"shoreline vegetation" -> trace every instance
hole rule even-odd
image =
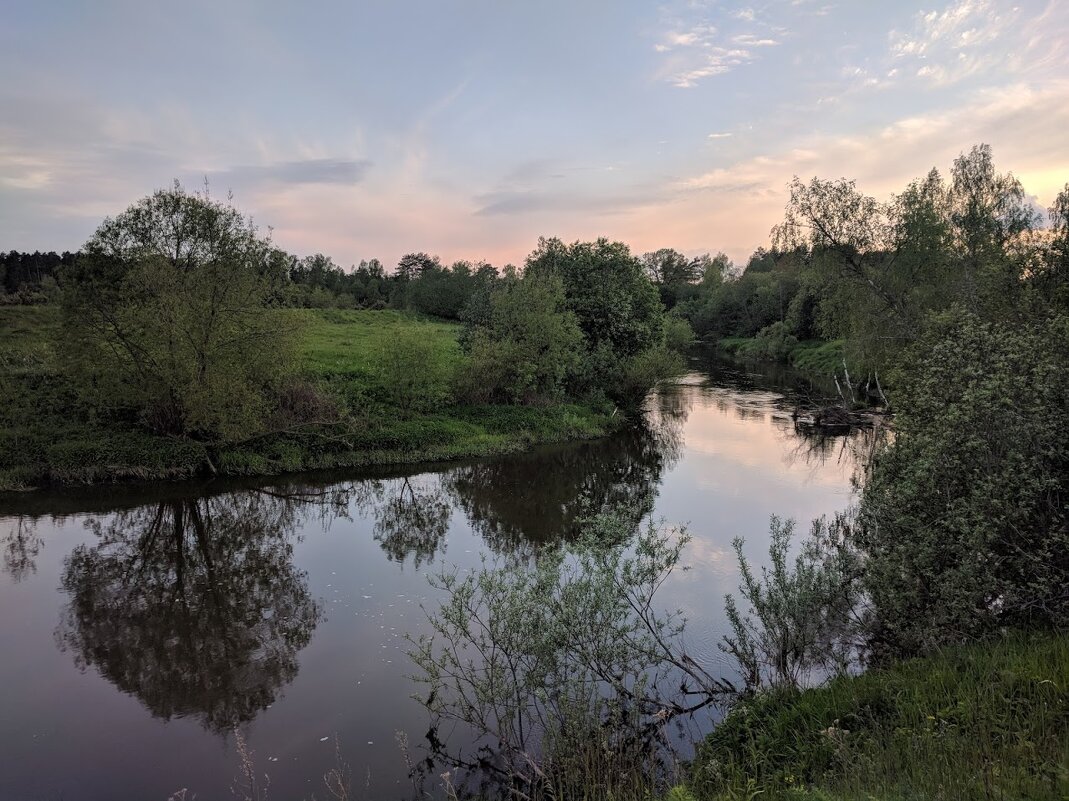
[[[400,338],[413,334],[429,345],[436,363],[450,367],[462,359],[458,341],[462,326],[392,310],[285,309],[277,314],[300,321],[301,338],[298,355],[308,381],[327,383],[339,393],[366,398],[363,417],[325,435],[315,430],[280,433],[244,445],[218,446],[161,435],[79,414],[72,406],[51,407],[61,386],[54,341],[60,324],[60,310],[54,306],[0,306],[0,375],[12,397],[5,414],[5,459],[0,471],[0,492],[124,481],[180,480],[213,473],[229,476],[268,476],[312,470],[392,465],[451,460],[518,452],[536,445],[602,437],[627,424],[627,416],[608,404],[555,403],[542,406],[442,405],[434,410],[395,415],[389,405],[384,354]]]
[[[623,425],[658,381],[679,371],[693,334],[687,322],[668,315],[643,261],[620,242],[541,239],[521,270],[462,261],[449,266],[424,253],[406,254],[391,274],[375,259],[347,272],[320,254],[302,259],[282,251],[233,205],[175,184],[104,220],[78,254],[4,254],[0,259],[0,491],[77,483],[219,475],[270,475],[304,470],[442,460],[519,451],[534,444],[599,437]]]

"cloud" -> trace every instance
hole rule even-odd
[[[269,183],[292,184],[329,184],[350,185],[358,183],[364,179],[372,164],[369,160],[318,158],[281,162],[272,164],[239,166],[212,175],[225,182],[232,181],[240,185]]]
[[[923,11],[915,15],[913,29],[908,32],[892,31],[890,35],[890,55],[895,61],[912,64],[915,77],[940,85],[952,84],[992,67],[1005,64],[1005,47],[995,46],[1015,40],[1022,29],[1020,9],[1016,7],[1008,9],[990,0],[957,0],[941,11]]]
[[[1069,79],[1037,87],[1021,84],[976,92],[960,105],[936,112],[904,116],[888,124],[849,135],[811,135],[781,149],[678,179],[669,194],[675,202],[634,222],[631,239],[637,242],[656,232],[682,250],[722,249],[738,262],[757,246],[766,243],[769,229],[781,218],[791,176],[856,179],[860,190],[883,200],[935,166],[946,175],[954,158],[975,144],[991,143],[999,171],[1012,171],[1045,208],[1069,178],[1069,153],[1064,146],[1064,131],[1069,129]]]
[[[617,196],[600,196],[579,194],[573,190],[555,192],[519,190],[515,191],[505,190],[478,195],[474,198],[477,208],[474,214],[481,217],[505,215],[527,215],[545,211],[560,212],[584,212],[588,214],[606,214],[617,213],[629,205],[629,199]]]
[[[676,11],[663,10],[662,32],[653,48],[665,58],[656,78],[679,88],[693,88],[705,79],[726,73],[755,61],[757,57],[753,49],[777,46],[781,43],[764,32],[769,29],[757,20],[757,13],[752,9],[744,9],[728,14],[721,12],[723,18],[715,23],[704,16],[706,9],[701,6],[690,5]]]
[[[732,37],[732,42],[739,45],[751,47],[766,47],[780,45],[779,41],[769,38],[760,38],[752,34],[743,34]]]
[[[733,134],[729,132],[716,132],[707,134],[707,138],[711,140],[730,138]]]

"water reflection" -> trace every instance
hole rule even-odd
[[[411,556],[414,568],[418,570],[423,564],[432,562],[439,550],[443,548],[452,510],[451,504],[440,482],[420,482],[418,478],[403,477],[399,479],[367,482],[360,488],[375,521],[373,535],[389,559],[402,564]]]
[[[13,521],[10,529],[3,539],[3,557],[4,571],[10,575],[16,584],[36,573],[36,559],[43,546],[43,539],[38,533],[36,519],[26,516],[20,516]]]
[[[423,631],[419,605],[437,605],[422,573],[447,561],[466,571],[488,554],[494,562],[530,560],[545,544],[574,534],[585,517],[607,509],[688,524],[695,538],[666,603],[691,617],[687,646],[701,664],[717,665],[723,593],[735,589],[730,537],[745,534],[760,559],[768,513],[777,512],[804,521],[842,507],[848,474],[871,443],[866,433],[829,436],[791,419],[798,400],[792,390],[730,365],[713,373],[696,372],[650,396],[645,422],[608,439],[540,448],[530,453],[436,467],[396,468],[363,475],[305,475],[254,485],[251,480],[29,493],[1,498],[0,561],[0,679],[21,690],[5,699],[0,745],[15,769],[0,777],[0,796],[43,797],[62,781],[73,782],[65,797],[164,797],[189,780],[188,763],[203,771],[201,786],[233,775],[234,763],[198,725],[161,727],[158,719],[185,717],[216,733],[256,718],[255,746],[271,773],[273,795],[303,797],[305,780],[333,762],[323,736],[338,732],[356,775],[372,774],[368,797],[392,797],[406,774],[391,741],[396,729],[408,731],[415,751],[428,721],[412,701],[402,637]],[[114,735],[96,751],[92,720],[114,719]],[[441,731],[451,748],[469,747],[463,731]],[[117,704],[115,688],[138,699],[157,721],[133,704]],[[129,769],[112,759],[123,736],[122,754],[138,751]],[[72,675],[71,660],[108,681]],[[94,790],[84,789],[95,769]]]
[[[541,545],[575,534],[581,521],[601,512],[612,511],[629,515],[635,524],[652,510],[663,473],[679,458],[682,443],[681,424],[689,407],[684,398],[676,398],[650,411],[646,420],[607,440],[548,448],[520,457],[483,461],[451,470],[443,475],[442,483],[469,523],[494,553],[514,556],[529,554]]]
[[[321,605],[309,595],[305,573],[291,564],[295,506],[286,500],[253,490],[212,497],[169,501],[87,521],[96,543],[77,546],[64,562],[61,587],[70,595],[55,636],[62,649],[70,651],[81,670],[92,666],[124,692],[134,695],[159,718],[196,717],[207,729],[220,732],[250,720],[274,701],[280,689],[298,674],[297,653],[307,645],[321,616]]]

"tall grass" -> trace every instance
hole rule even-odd
[[[824,687],[801,692],[781,689],[762,694],[736,707],[699,748],[689,780],[695,797],[708,799],[775,798],[880,799],[1059,799],[1069,798],[1069,635],[1018,636],[946,650],[931,657],[907,661],[887,669],[837,679]]]

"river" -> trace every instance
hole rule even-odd
[[[686,526],[691,536],[679,570],[662,592],[662,602],[687,614],[686,646],[703,664],[731,673],[716,645],[724,631],[723,598],[739,583],[731,539],[744,536],[749,558],[765,563],[770,514],[796,519],[802,532],[814,518],[841,510],[850,502],[856,438],[807,436],[792,420],[795,380],[716,363],[696,363],[692,372],[650,396],[648,424],[601,441],[544,447],[522,455],[374,473],[306,475],[282,479],[95,488],[0,497],[0,800],[165,800],[185,788],[187,801],[231,798],[239,764],[233,727],[237,721],[273,799],[330,798],[322,779],[341,755],[352,771],[358,799],[413,797],[408,765],[422,759],[428,713],[415,701],[405,638],[428,630],[423,608],[437,604],[426,574],[448,567],[468,568],[493,560],[530,559],[544,544],[574,533],[577,520],[597,510],[637,504],[649,520]]]

